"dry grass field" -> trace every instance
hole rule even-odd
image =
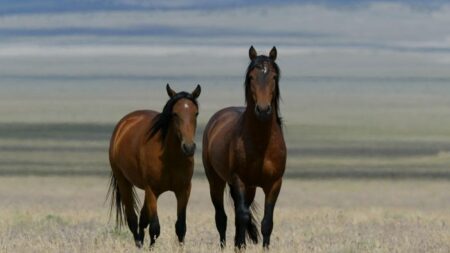
[[[286,73],[282,83],[284,130],[289,152],[287,161],[286,178],[276,210],[271,252],[418,252],[450,252],[450,112],[448,79],[422,79],[291,77]],[[148,235],[145,250],[136,250],[129,229],[115,230],[114,222],[108,222],[109,206],[104,202],[108,185],[109,168],[107,151],[110,136],[116,122],[128,112],[143,108],[160,109],[167,99],[162,84],[169,82],[179,89],[190,90],[198,81],[204,90],[200,98],[201,109],[197,138],[199,144],[203,127],[214,112],[225,106],[243,104],[242,76],[232,77],[219,77],[161,78],[128,80],[102,79],[42,79],[4,78],[0,86],[0,252],[148,252]],[[214,221],[214,214],[200,160],[201,144],[196,155],[195,177],[188,213],[188,229],[185,246],[179,249],[174,230],[175,216],[175,198],[169,193],[160,198],[159,212],[162,233],[154,252],[220,252]],[[228,207],[228,246],[224,253],[233,251],[234,218],[232,210]],[[262,252],[261,245],[249,245],[248,252]],[[258,201],[262,207],[262,193],[258,192]]]
[[[446,181],[414,180],[290,180],[285,180],[275,215],[275,226],[272,238],[272,252],[450,252],[450,183]],[[148,234],[146,238],[146,248],[142,250],[135,249],[131,234],[127,229],[115,230],[113,222],[108,222],[108,204],[104,202],[109,178],[80,176],[66,177],[51,176],[45,177],[13,177],[0,177],[0,252],[148,252]],[[155,252],[220,252],[218,245],[218,237],[214,223],[213,209],[209,199],[207,182],[201,177],[193,180],[193,189],[188,210],[188,228],[185,247],[181,248],[177,244],[174,230],[175,214],[175,199],[169,192],[161,196],[158,207],[162,232],[155,248]],[[233,252],[232,244],[234,216],[228,207],[228,248],[223,252]],[[250,245],[247,252],[262,252],[261,245]],[[262,191],[257,193],[258,202],[262,204]]]

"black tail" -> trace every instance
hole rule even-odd
[[[126,225],[126,220],[124,217],[125,210],[125,206],[123,205],[121,196],[119,191],[117,179],[114,175],[111,171],[110,183],[106,198],[106,199],[110,198],[110,213],[109,215],[110,219],[114,208],[116,211],[116,228],[120,229],[125,223]],[[139,199],[134,189],[133,188],[132,200],[135,211],[138,211],[138,205]]]
[[[116,228],[121,228],[121,226],[125,223],[124,214],[123,216],[124,211],[124,207],[122,203],[121,197],[119,192],[117,180],[113,173],[111,172],[110,182],[109,187],[106,198],[110,198],[110,215],[109,213],[110,219],[114,208],[116,211]]]
[[[257,244],[259,239],[259,234],[257,226],[257,220],[256,215],[258,212],[258,207],[256,203],[254,201],[249,208],[250,217],[249,222],[247,226],[247,235],[250,240],[255,244]]]

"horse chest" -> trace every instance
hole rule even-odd
[[[265,158],[264,152],[264,148],[252,144],[251,146],[247,143],[246,145],[240,144],[236,149],[236,166],[238,167],[245,168],[249,170],[259,170],[263,167]]]
[[[190,182],[191,179],[193,174],[193,162],[189,161],[184,161],[186,162],[173,164],[172,166],[167,166],[164,170],[164,175],[167,179],[167,181],[166,179],[167,185],[170,190],[173,190],[179,187],[182,187]]]
[[[237,142],[235,147],[236,157],[234,165],[242,179],[248,184],[254,185],[258,185],[267,180],[275,179],[281,177],[284,171],[285,161],[285,147],[283,142],[277,142],[269,141],[264,143],[258,142],[252,142],[248,141],[241,141]]]
[[[147,157],[141,165],[145,175],[146,181],[155,191],[161,193],[167,191],[174,191],[186,186],[190,182],[193,172],[193,160],[190,158],[186,159],[181,156],[176,159],[172,157],[166,157],[162,160],[158,159],[148,159],[151,157]]]

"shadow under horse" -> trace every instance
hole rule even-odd
[[[174,191],[177,201],[177,220],[175,226],[179,242],[183,243],[186,231],[186,209],[191,189],[191,180],[193,173],[194,160],[193,156],[196,146],[194,142],[197,121],[198,109],[197,99],[201,91],[199,84],[192,93],[184,92],[174,92],[167,83],[166,89],[170,98],[161,113],[150,110],[135,111],[122,118],[116,126],[110,141],[109,156],[112,171],[110,188],[108,193],[111,197],[111,209],[116,208],[116,222],[118,226],[124,223],[124,214],[129,228],[133,235],[137,247],[142,247],[146,228],[149,224],[150,245],[154,244],[160,233],[160,228],[157,211],[157,200],[160,194],[167,191]],[[138,199],[134,190],[135,186],[145,191],[145,197],[138,224],[137,212],[139,214]]]
[[[280,95],[279,86],[280,70],[275,61],[278,54],[274,46],[268,56],[258,55],[252,45],[249,51],[250,62],[245,77],[245,89],[246,107],[230,107],[222,109],[212,116],[205,129],[203,137],[203,164],[209,182],[211,199],[215,209],[215,219],[220,238],[221,247],[225,247],[227,219],[223,204],[224,188],[228,182],[235,209],[235,247],[242,248],[246,245],[245,239],[247,235],[254,243],[258,243],[258,232],[251,209],[255,195],[256,187],[261,187],[265,194],[264,214],[261,224],[261,231],[263,238],[263,247],[268,248],[273,226],[273,217],[274,209],[280,190],[286,162],[286,147],[282,130],[282,124],[279,111],[279,101]]]

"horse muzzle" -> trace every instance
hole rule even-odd
[[[183,152],[186,156],[193,156],[195,152],[196,148],[196,144],[194,143],[182,143],[181,148]]]
[[[271,105],[261,106],[257,104],[255,107],[255,113],[258,119],[262,121],[266,121],[271,118],[270,117],[272,113],[272,107]]]

